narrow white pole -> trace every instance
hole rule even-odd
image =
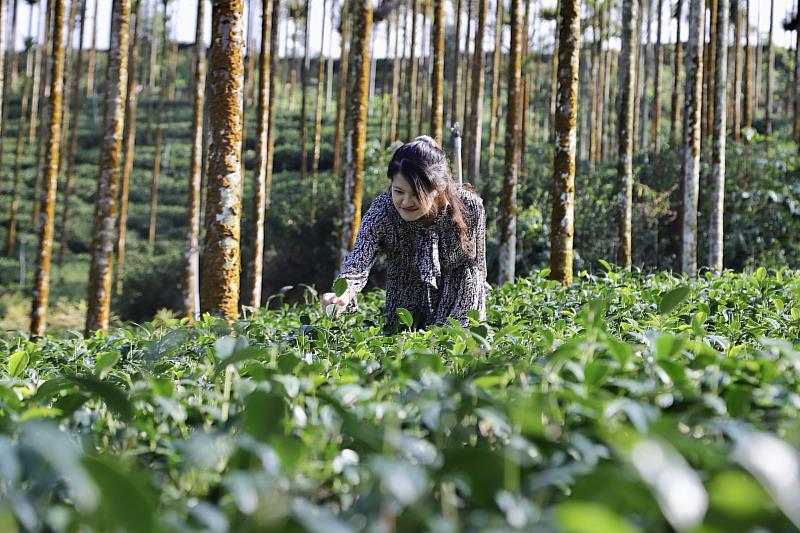
[[[461,137],[460,126],[458,122],[456,122],[451,129],[453,136],[455,159],[456,171],[459,187],[463,185],[462,169],[461,146]]]

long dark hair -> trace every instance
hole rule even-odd
[[[445,153],[431,137],[423,135],[415,138],[413,142],[405,143],[396,150],[388,166],[387,177],[391,180],[398,174],[402,174],[410,184],[414,193],[424,206],[430,206],[430,214],[436,216],[448,203],[451,207],[451,219],[458,229],[462,248],[469,257],[474,257],[476,252],[468,234],[464,216],[465,207],[457,191],[458,185],[454,182]]]

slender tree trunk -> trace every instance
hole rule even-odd
[[[209,147],[207,179],[206,230],[202,268],[201,295],[201,309],[205,312],[218,313],[230,320],[238,316],[240,255],[239,255],[242,170],[241,162],[242,100],[244,59],[243,54],[243,0],[218,0],[213,4],[211,47],[209,65]]]
[[[656,155],[657,167],[659,162],[660,146],[661,112],[661,75],[662,65],[664,57],[662,43],[662,24],[663,0],[657,0],[657,21],[655,53],[654,89],[653,106],[653,130],[652,134],[654,151]]]
[[[167,76],[166,74],[161,77],[159,91],[159,97],[156,115],[156,134],[152,174],[150,196],[150,208],[148,238],[148,248],[152,254],[155,245],[157,224],[158,196],[158,189],[160,177],[161,165],[161,156],[163,132],[163,124],[164,104],[167,96],[168,84],[166,80]],[[163,22],[162,65],[162,73],[166,73],[163,68],[168,59],[169,47],[167,25],[167,6],[168,0],[163,0]]]
[[[74,168],[77,150],[77,134],[79,123],[82,98],[80,87],[80,82],[82,71],[83,41],[85,25],[86,0],[82,0],[81,5],[81,15],[79,31],[79,43],[76,70],[72,80],[71,96],[72,113],[74,126],[70,130],[70,137],[67,149],[66,176],[63,194],[58,259],[58,265],[59,269],[63,266],[64,256],[66,250],[68,237],[69,211],[74,173]]]
[[[795,144],[796,142],[798,150],[800,150],[800,23],[794,32],[795,41],[794,48],[794,132]],[[796,15],[800,18],[800,14]],[[800,10],[795,12],[800,13]]]
[[[409,102],[406,117],[406,136],[409,141],[417,135],[417,125],[415,122],[415,115],[417,94],[418,63],[416,49],[417,35],[417,24],[418,0],[410,0],[412,8],[412,27],[411,40],[410,63],[410,78],[411,82],[408,85],[408,92],[407,97]],[[352,234],[355,235],[355,229]]]
[[[288,61],[289,67],[289,89],[288,93],[289,101],[289,110],[292,114],[295,110],[295,91],[297,74],[296,65],[297,29],[297,21],[295,16],[292,27],[291,48],[290,57]],[[292,12],[290,8],[290,16]]]
[[[122,174],[119,205],[119,225],[115,251],[117,262],[115,271],[114,290],[117,296],[122,294],[125,270],[125,258],[128,204],[129,189],[133,166],[136,137],[137,95],[139,88],[137,81],[137,73],[139,66],[139,56],[138,49],[140,37],[143,27],[143,8],[141,0],[137,0],[135,6],[133,32],[128,57],[128,73],[126,97],[125,122],[123,134],[124,160],[122,170]]]
[[[68,11],[66,41],[65,58],[65,78],[63,83],[64,91],[62,99],[62,118],[61,139],[60,144],[63,148],[67,146],[67,133],[70,128],[70,107],[72,100],[72,85],[69,81],[67,74],[72,72],[74,68],[74,54],[72,48],[73,37],[75,26],[75,20],[77,12],[77,7],[79,0],[71,0]],[[62,149],[60,154],[59,169],[61,174],[65,166],[65,156],[68,150]]]
[[[497,136],[497,114],[499,103],[499,94],[502,59],[502,43],[503,21],[503,0],[495,0],[496,5],[495,18],[495,27],[492,72],[492,83],[490,107],[488,147],[487,161],[488,179],[492,179]]]
[[[308,165],[307,148],[307,101],[306,79],[309,68],[309,27],[310,19],[309,14],[310,4],[310,0],[306,0],[304,7],[304,42],[303,59],[301,65],[300,81],[299,79],[301,95],[300,126],[300,141],[301,163],[300,175],[301,183],[305,185],[307,176]]]
[[[112,7],[111,38],[109,49],[108,64],[105,88],[105,113],[96,197],[89,280],[87,316],[85,332],[87,336],[96,329],[106,333],[108,328],[113,257],[119,175],[119,161],[121,152],[127,81],[130,0],[114,0]]]
[[[761,36],[760,26],[761,22],[762,6],[756,3],[756,18],[755,33],[753,70],[754,82],[753,86],[752,119],[757,118],[762,99],[762,78],[763,74],[762,70],[763,56],[764,51]]]
[[[670,128],[670,144],[672,149],[677,149],[680,138],[679,127],[682,123],[681,115],[680,94],[679,90],[680,84],[680,69],[683,62],[683,46],[681,38],[681,21],[683,0],[677,0],[676,17],[677,35],[674,58],[671,103]]]
[[[326,62],[327,66],[325,98],[325,114],[329,114],[331,112],[332,104],[333,80],[334,75],[333,72],[333,68],[334,60],[332,51],[333,33],[332,21],[331,23],[331,27],[328,33],[327,46],[327,58]],[[335,4],[331,3],[330,13],[331,21]]]
[[[715,67],[715,87],[716,91],[713,130],[712,176],[711,180],[712,194],[709,234],[710,251],[709,256],[709,265],[716,270],[721,270],[723,266],[723,239],[724,231],[723,224],[724,202],[725,167],[726,124],[727,114],[726,105],[727,101],[725,93],[727,80],[727,41],[729,17],[728,11],[729,3],[724,0],[719,2],[716,39],[717,61]]]
[[[30,69],[26,68],[21,96],[20,109],[18,121],[15,151],[14,169],[11,196],[9,207],[9,218],[6,243],[6,255],[9,257],[13,256],[16,239],[16,234],[20,177],[21,165],[21,161],[23,154],[23,136],[24,122],[27,116],[28,98],[28,93],[30,82]],[[31,38],[31,23],[32,15],[29,15],[29,26],[28,37]],[[30,60],[31,47],[27,47],[26,52],[26,57]]]
[[[399,110],[399,95],[402,57],[398,52],[400,44],[399,37],[401,30],[401,23],[404,36],[405,34],[405,18],[400,16],[400,8],[395,16],[396,20],[395,28],[392,65],[392,83],[390,103],[391,110],[390,111],[389,144],[394,143],[397,139],[397,130]],[[404,56],[404,50],[400,53]]]
[[[558,90],[555,123],[555,148],[552,203],[551,234],[550,279],[560,281],[563,286],[572,284],[572,249],[574,230],[574,189],[576,134],[576,119],[578,104],[578,73],[580,42],[580,0],[561,0],[559,35]]]
[[[10,33],[8,37],[9,49],[9,55],[8,59],[9,69],[9,77],[7,81],[8,82],[12,91],[15,91],[17,86],[18,70],[18,55],[16,51],[16,36],[17,22],[18,0],[13,0],[11,7],[11,20]]]
[[[251,238],[253,250],[248,271],[252,279],[246,305],[260,308],[263,272],[264,228],[267,200],[267,172],[269,145],[269,127],[272,120],[270,99],[274,74],[271,68],[273,62],[272,53],[272,24],[275,12],[280,10],[280,0],[262,0],[262,17],[261,34],[262,50],[259,62],[258,111],[257,132],[257,156],[256,167],[253,179],[253,210]]]
[[[617,218],[619,243],[617,253],[617,261],[622,268],[629,271],[632,265],[631,252],[633,172],[632,174],[634,100],[638,31],[636,24],[638,17],[638,0],[623,0],[622,9],[622,37],[618,76],[618,90],[617,113],[618,118],[617,203]]]
[[[376,57],[372,57],[370,65],[370,71],[368,89],[368,117],[372,117],[376,90],[376,63],[377,59]],[[377,31],[373,31],[371,38],[371,49],[375,49],[375,43]]]
[[[683,169],[682,238],[682,271],[693,276],[697,270],[697,212],[699,188],[700,162],[700,132],[701,122],[703,41],[702,37],[703,7],[703,0],[690,0],[689,29],[685,67],[687,77],[684,112],[685,120]]]
[[[744,79],[743,112],[743,124],[745,128],[752,128],[752,96],[753,92],[752,73],[753,68],[752,47],[750,41],[750,0],[745,0],[745,19],[744,28],[745,36],[744,59]]]
[[[33,75],[31,93],[30,116],[28,124],[28,144],[33,144],[37,127],[37,118],[41,83],[42,61],[42,53],[45,48],[46,35],[47,29],[43,22],[46,18],[46,9],[40,8],[40,14],[38,24],[38,35],[40,36],[35,47],[33,63]],[[38,205],[36,199],[38,195],[34,196],[34,205]],[[39,217],[34,217],[34,225],[35,228],[35,220]],[[36,181],[39,181],[38,172]],[[33,211],[36,211],[36,206]]]
[[[366,98],[368,90],[369,66],[371,52],[369,47],[372,28],[373,11],[371,2],[357,2],[353,9],[353,18],[354,24],[351,47],[350,67],[348,71],[348,85],[351,90],[347,121],[351,124],[346,133],[345,143],[346,155],[342,193],[342,225],[340,232],[338,262],[339,266],[354,245],[361,218],[361,210],[364,168],[364,145],[366,137]]]
[[[732,115],[733,123],[733,135],[734,141],[739,142],[741,131],[741,117],[742,69],[741,35],[742,29],[742,13],[740,0],[732,0],[734,8],[732,15],[735,21],[734,32],[734,72],[733,95],[733,111]]]
[[[420,56],[417,61],[418,68],[416,110],[416,115],[415,122],[417,125],[417,132],[421,132],[425,120],[423,111],[427,97],[427,87],[430,83],[429,70],[429,53],[426,53],[426,45],[430,45],[430,26],[427,20],[428,10],[424,1],[420,8],[422,19],[422,38],[420,46]],[[375,32],[373,32],[371,48],[374,49],[375,45]],[[376,59],[374,56],[372,59],[373,66]],[[374,68],[370,71],[374,73]]]
[[[312,156],[312,182],[310,222],[314,223],[316,219],[317,201],[318,175],[320,156],[321,130],[323,97],[324,71],[324,58],[322,52],[321,47],[318,62],[317,82],[315,104],[315,113]],[[324,42],[325,36],[325,22],[329,17],[325,16],[327,5],[327,0],[323,0],[323,14],[321,42]]]
[[[64,53],[63,36],[64,4],[63,0],[49,0],[47,9],[52,9],[53,23],[52,75],[50,79],[50,92],[47,121],[49,132],[47,144],[44,184],[45,191],[41,208],[43,219],[38,229],[38,247],[36,271],[33,289],[31,321],[31,334],[35,336],[43,336],[45,332],[49,292],[50,269],[58,171],[59,151],[60,153],[61,101],[63,87]],[[2,20],[0,20],[0,27],[4,26]]]
[[[554,145],[555,139],[555,124],[558,82],[558,63],[559,51],[558,53],[559,40],[555,39],[553,46],[553,52],[551,57],[550,84],[550,94],[549,129],[550,131],[549,142]],[[557,0],[556,14],[560,13],[562,0]]]
[[[599,83],[600,71],[601,37],[599,34],[600,24],[600,5],[595,5],[591,20],[592,22],[592,40],[590,60],[590,80],[596,86],[588,90],[590,101],[588,138],[589,136],[588,157],[590,165],[596,163],[595,155],[598,142],[598,125],[597,115],[599,104],[599,97],[600,91],[597,86],[602,87]]]
[[[193,132],[188,189],[186,247],[186,266],[183,290],[183,308],[185,315],[190,321],[199,318],[200,310],[199,291],[200,265],[199,248],[200,226],[200,199],[203,163],[203,145],[204,133],[203,129],[204,99],[206,84],[206,48],[203,40],[205,11],[205,0],[197,0],[197,16],[194,49],[193,112]],[[267,7],[261,12],[265,20],[267,19]],[[260,270],[258,275],[251,269],[255,279],[260,280]],[[254,199],[259,191],[254,190]],[[255,49],[250,49],[250,53],[255,53]],[[255,74],[251,69],[251,77]],[[264,48],[262,43],[262,54]]]
[[[639,124],[639,143],[640,147],[645,153],[646,159],[649,148],[648,130],[649,116],[649,107],[647,91],[649,85],[651,58],[650,52],[651,52],[650,40],[651,34],[652,7],[653,0],[644,0],[642,20],[645,38],[640,55],[642,59],[642,70],[638,73],[641,78],[641,92],[639,96],[639,115],[641,120]]]
[[[341,50],[337,91],[337,102],[335,135],[334,140],[332,172],[334,176],[338,176],[341,172],[342,138],[344,132],[346,112],[345,108],[346,102],[346,94],[348,74],[350,30],[349,4],[350,0],[343,0],[341,12]]]
[[[767,48],[767,69],[766,92],[765,117],[766,124],[765,129],[767,136],[772,136],[773,132],[772,118],[773,96],[774,61],[773,38],[774,12],[775,0],[770,0],[770,15],[769,30]]]
[[[516,245],[516,223],[517,203],[516,199],[519,174],[519,149],[520,115],[522,52],[522,33],[524,29],[524,13],[520,5],[520,0],[511,0],[509,10],[511,39],[507,75],[507,91],[505,145],[505,165],[500,217],[500,227],[499,272],[498,283],[513,282],[515,275]]]
[[[445,49],[444,40],[445,30],[444,25],[445,21],[444,16],[444,0],[434,0],[433,27],[433,55],[432,108],[430,126],[430,131],[433,137],[441,147],[443,143],[443,93],[444,71],[444,61]]]
[[[252,104],[254,99],[255,77],[256,79],[255,65],[256,51],[255,40],[253,36],[256,17],[256,11],[253,0],[248,0],[248,18],[246,44],[246,58],[245,81],[245,94],[246,102],[248,106]]]
[[[465,127],[462,128],[463,134],[463,146],[471,146],[470,132],[466,125],[470,124],[470,113],[472,73],[472,50],[469,43],[474,43],[473,8],[475,0],[467,0],[466,27],[466,35],[464,57],[464,90],[463,101],[459,103],[463,108],[463,123]],[[524,53],[524,44],[523,46],[523,55]]]
[[[48,0],[47,7],[42,10],[44,22],[41,33],[42,37],[42,44],[38,49],[38,58],[40,78],[43,73],[44,79],[39,79],[38,90],[32,92],[32,103],[31,124],[37,123],[36,111],[41,104],[42,109],[39,114],[43,116],[38,122],[39,135],[35,136],[33,125],[29,131],[29,143],[34,143],[34,138],[36,143],[35,171],[32,220],[32,226],[37,232],[42,220],[40,211],[43,200],[41,192],[45,170],[42,160],[45,149],[49,118],[45,116],[49,104],[44,100],[49,97],[49,86],[51,77],[47,62],[50,57],[52,38],[51,23],[52,3]],[[33,84],[36,85],[37,79],[35,75]]]
[[[467,172],[475,187],[478,187],[480,180],[481,144],[483,118],[484,71],[483,62],[484,55],[483,51],[482,38],[485,32],[488,3],[486,0],[477,0],[477,16],[476,37],[472,64],[471,103],[471,109],[469,127],[470,132],[469,137],[471,143],[468,147],[467,157],[468,167]],[[524,150],[524,138],[521,144]]]
[[[704,71],[705,93],[704,91],[705,106],[702,112],[702,118],[703,122],[702,127],[701,146],[707,139],[713,128],[714,114],[714,105],[715,91],[714,87],[715,65],[717,54],[716,46],[717,16],[719,0],[706,0],[706,6],[708,9],[710,17],[709,21],[708,42],[704,57],[706,61]]]
[[[98,5],[101,0],[95,0],[94,6],[91,43],[89,53],[87,69],[86,96],[92,96],[94,93],[94,89],[95,73],[97,57],[96,45],[97,39],[97,29]]]
[[[454,51],[452,76],[453,80],[450,103],[450,121],[451,125],[455,123],[463,124],[463,118],[460,105],[461,97],[461,85],[462,81],[460,49],[461,44],[462,4],[463,0],[456,0],[455,5],[455,15],[456,19]]]

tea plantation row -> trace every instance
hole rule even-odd
[[[408,531],[511,530],[610,533],[645,531],[793,531],[800,526],[800,342],[800,274],[789,271],[705,274],[697,278],[622,273],[611,269],[601,276],[583,275],[579,283],[565,290],[546,279],[546,271],[492,291],[486,322],[382,336],[379,291],[365,296],[363,313],[332,320],[322,314],[310,289],[305,304],[285,305],[273,299],[272,310],[255,312],[231,325],[208,316],[197,324],[145,325],[83,340],[78,333],[34,341],[10,335],[0,343],[0,530],[98,531]]]

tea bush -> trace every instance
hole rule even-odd
[[[276,295],[271,310],[250,310],[232,325],[208,316],[192,325],[164,321],[92,336],[70,335],[33,341],[11,334],[0,344],[0,495],[0,522],[8,529],[170,531],[361,531],[378,527],[400,530],[511,530],[615,533],[622,531],[795,531],[800,524],[800,430],[800,275],[792,270],[704,273],[696,278],[625,273],[610,269],[598,274],[582,273],[580,283],[565,289],[546,279],[547,271],[492,290],[486,321],[382,336],[381,290],[363,295],[363,313],[331,319],[321,313],[311,293],[306,304],[286,304]]]

